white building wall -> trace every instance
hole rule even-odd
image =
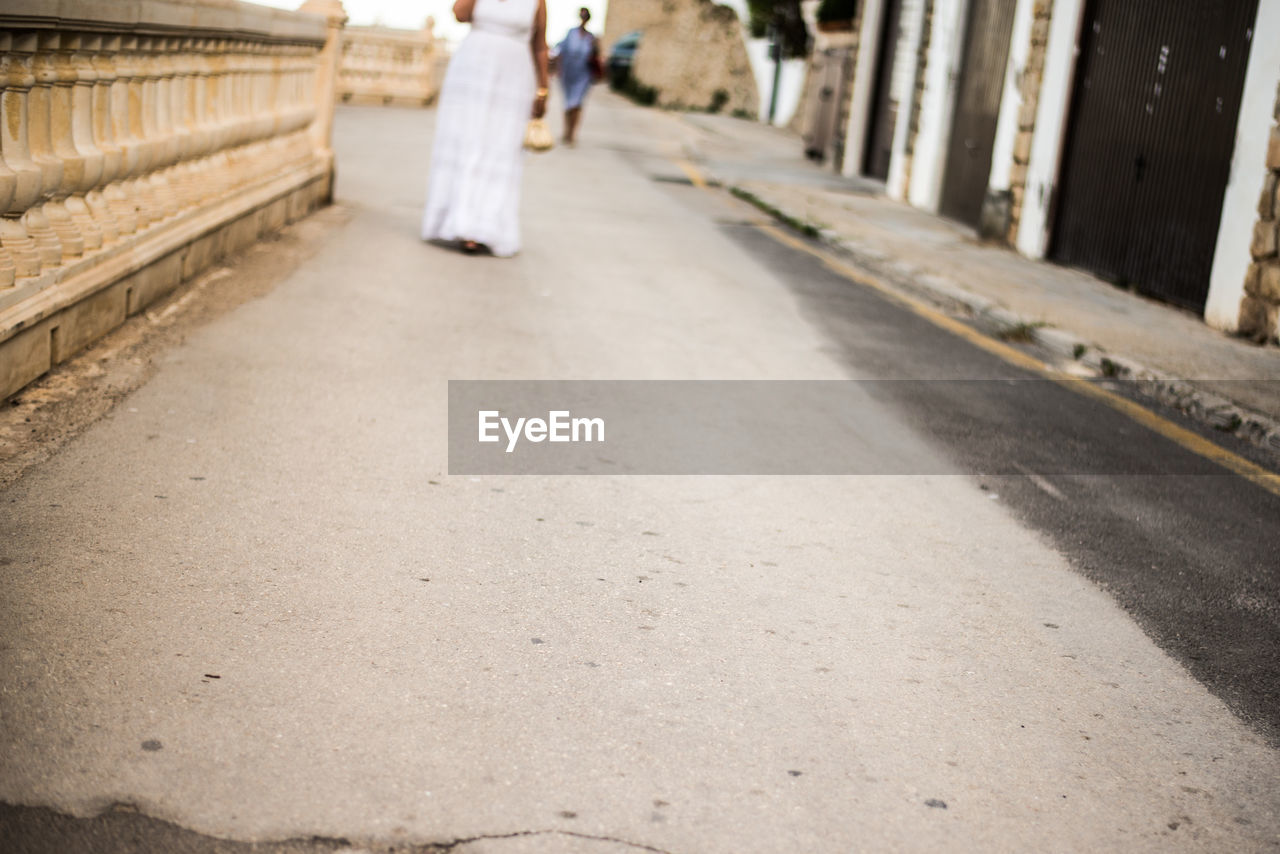
[[[1049,215],[1059,173],[1084,9],[1084,0],[1055,0],[1051,21],[1045,60],[1044,76],[1039,96],[1029,162],[1026,188],[1016,240],[1016,249],[1030,258],[1043,258],[1047,251],[1049,236]]]
[[[782,60],[777,110],[773,124],[777,126],[786,126],[794,116],[803,94],[808,61],[804,58]],[[774,80],[775,64],[769,56],[770,40],[763,39],[748,39],[746,43],[747,51],[760,95],[759,120],[764,123],[768,123],[768,113]]]
[[[858,49],[851,89],[849,113],[845,136],[845,146],[841,174],[851,177],[860,174],[864,153],[876,78],[876,67],[882,47],[879,43],[885,4],[885,0],[863,0],[862,12],[859,29]],[[883,49],[892,49],[891,45]]]
[[[958,76],[962,52],[967,0],[936,0],[933,14],[930,44],[928,52],[924,91],[922,95],[920,120],[912,163],[908,199],[912,205],[936,213],[939,207]]]
[[[923,28],[924,0],[902,0],[901,17],[901,31],[894,63],[892,94],[898,105],[886,191],[889,197],[898,200],[906,199],[908,193],[906,148],[909,135],[910,122],[915,100],[915,84],[917,69],[917,57]]]
[[[992,152],[991,170],[988,185],[990,191],[1003,191],[1009,189],[1011,172],[1014,162],[1014,151],[1018,130],[1018,118],[1023,103],[1021,82],[1030,51],[1030,42],[1036,0],[1018,0],[1014,14],[1010,48]]]
[[[1249,57],[1228,184],[1224,199],[1205,312],[1206,323],[1220,329],[1234,332],[1237,328],[1240,303],[1244,296],[1244,280],[1250,261],[1250,245],[1253,225],[1257,217],[1257,202],[1267,172],[1265,162],[1277,90],[1280,85],[1280,0],[1260,0]]]

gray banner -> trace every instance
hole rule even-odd
[[[1221,474],[1222,470],[1200,457],[1186,454],[1126,453],[1126,446],[1099,428],[1096,440],[1068,431],[1052,407],[1096,407],[1099,418],[1125,419],[1100,402],[1070,394],[1049,381],[450,381],[449,386],[449,470],[451,474],[657,474],[670,475],[781,474],[787,475],[948,474],[975,472],[999,474]],[[1139,434],[1145,431],[1126,419],[1122,429]],[[1141,441],[1159,440],[1152,434],[1133,437]]]

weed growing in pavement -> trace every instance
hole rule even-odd
[[[997,337],[1002,340],[1010,342],[1028,343],[1033,342],[1036,330],[1047,325],[1043,322],[1038,321],[1029,323],[1021,322],[1005,328],[997,332]]]
[[[731,187],[730,191],[732,195],[753,205],[763,212],[796,231],[810,238],[818,238],[821,233],[819,226],[809,222],[799,220],[778,209],[754,194],[739,187]]]

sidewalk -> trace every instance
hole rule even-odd
[[[823,239],[864,267],[895,284],[972,315],[996,333],[1013,328],[1066,359],[1100,374],[1157,381],[1154,389],[1164,400],[1226,430],[1238,433],[1280,451],[1280,349],[1261,347],[1210,328],[1197,315],[1120,289],[1079,270],[1026,258],[1007,248],[979,242],[972,229],[884,197],[882,185],[866,179],[841,177],[829,168],[804,160],[799,139],[789,131],[726,117],[690,113],[681,118],[700,134],[693,153],[716,181],[746,193],[788,217],[818,227]]]

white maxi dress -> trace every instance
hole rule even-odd
[[[539,0],[476,0],[470,30],[451,58],[440,95],[422,231],[422,239],[469,240],[485,244],[498,256],[513,256],[520,248],[519,212],[524,151],[522,147],[536,86],[530,38]]]

